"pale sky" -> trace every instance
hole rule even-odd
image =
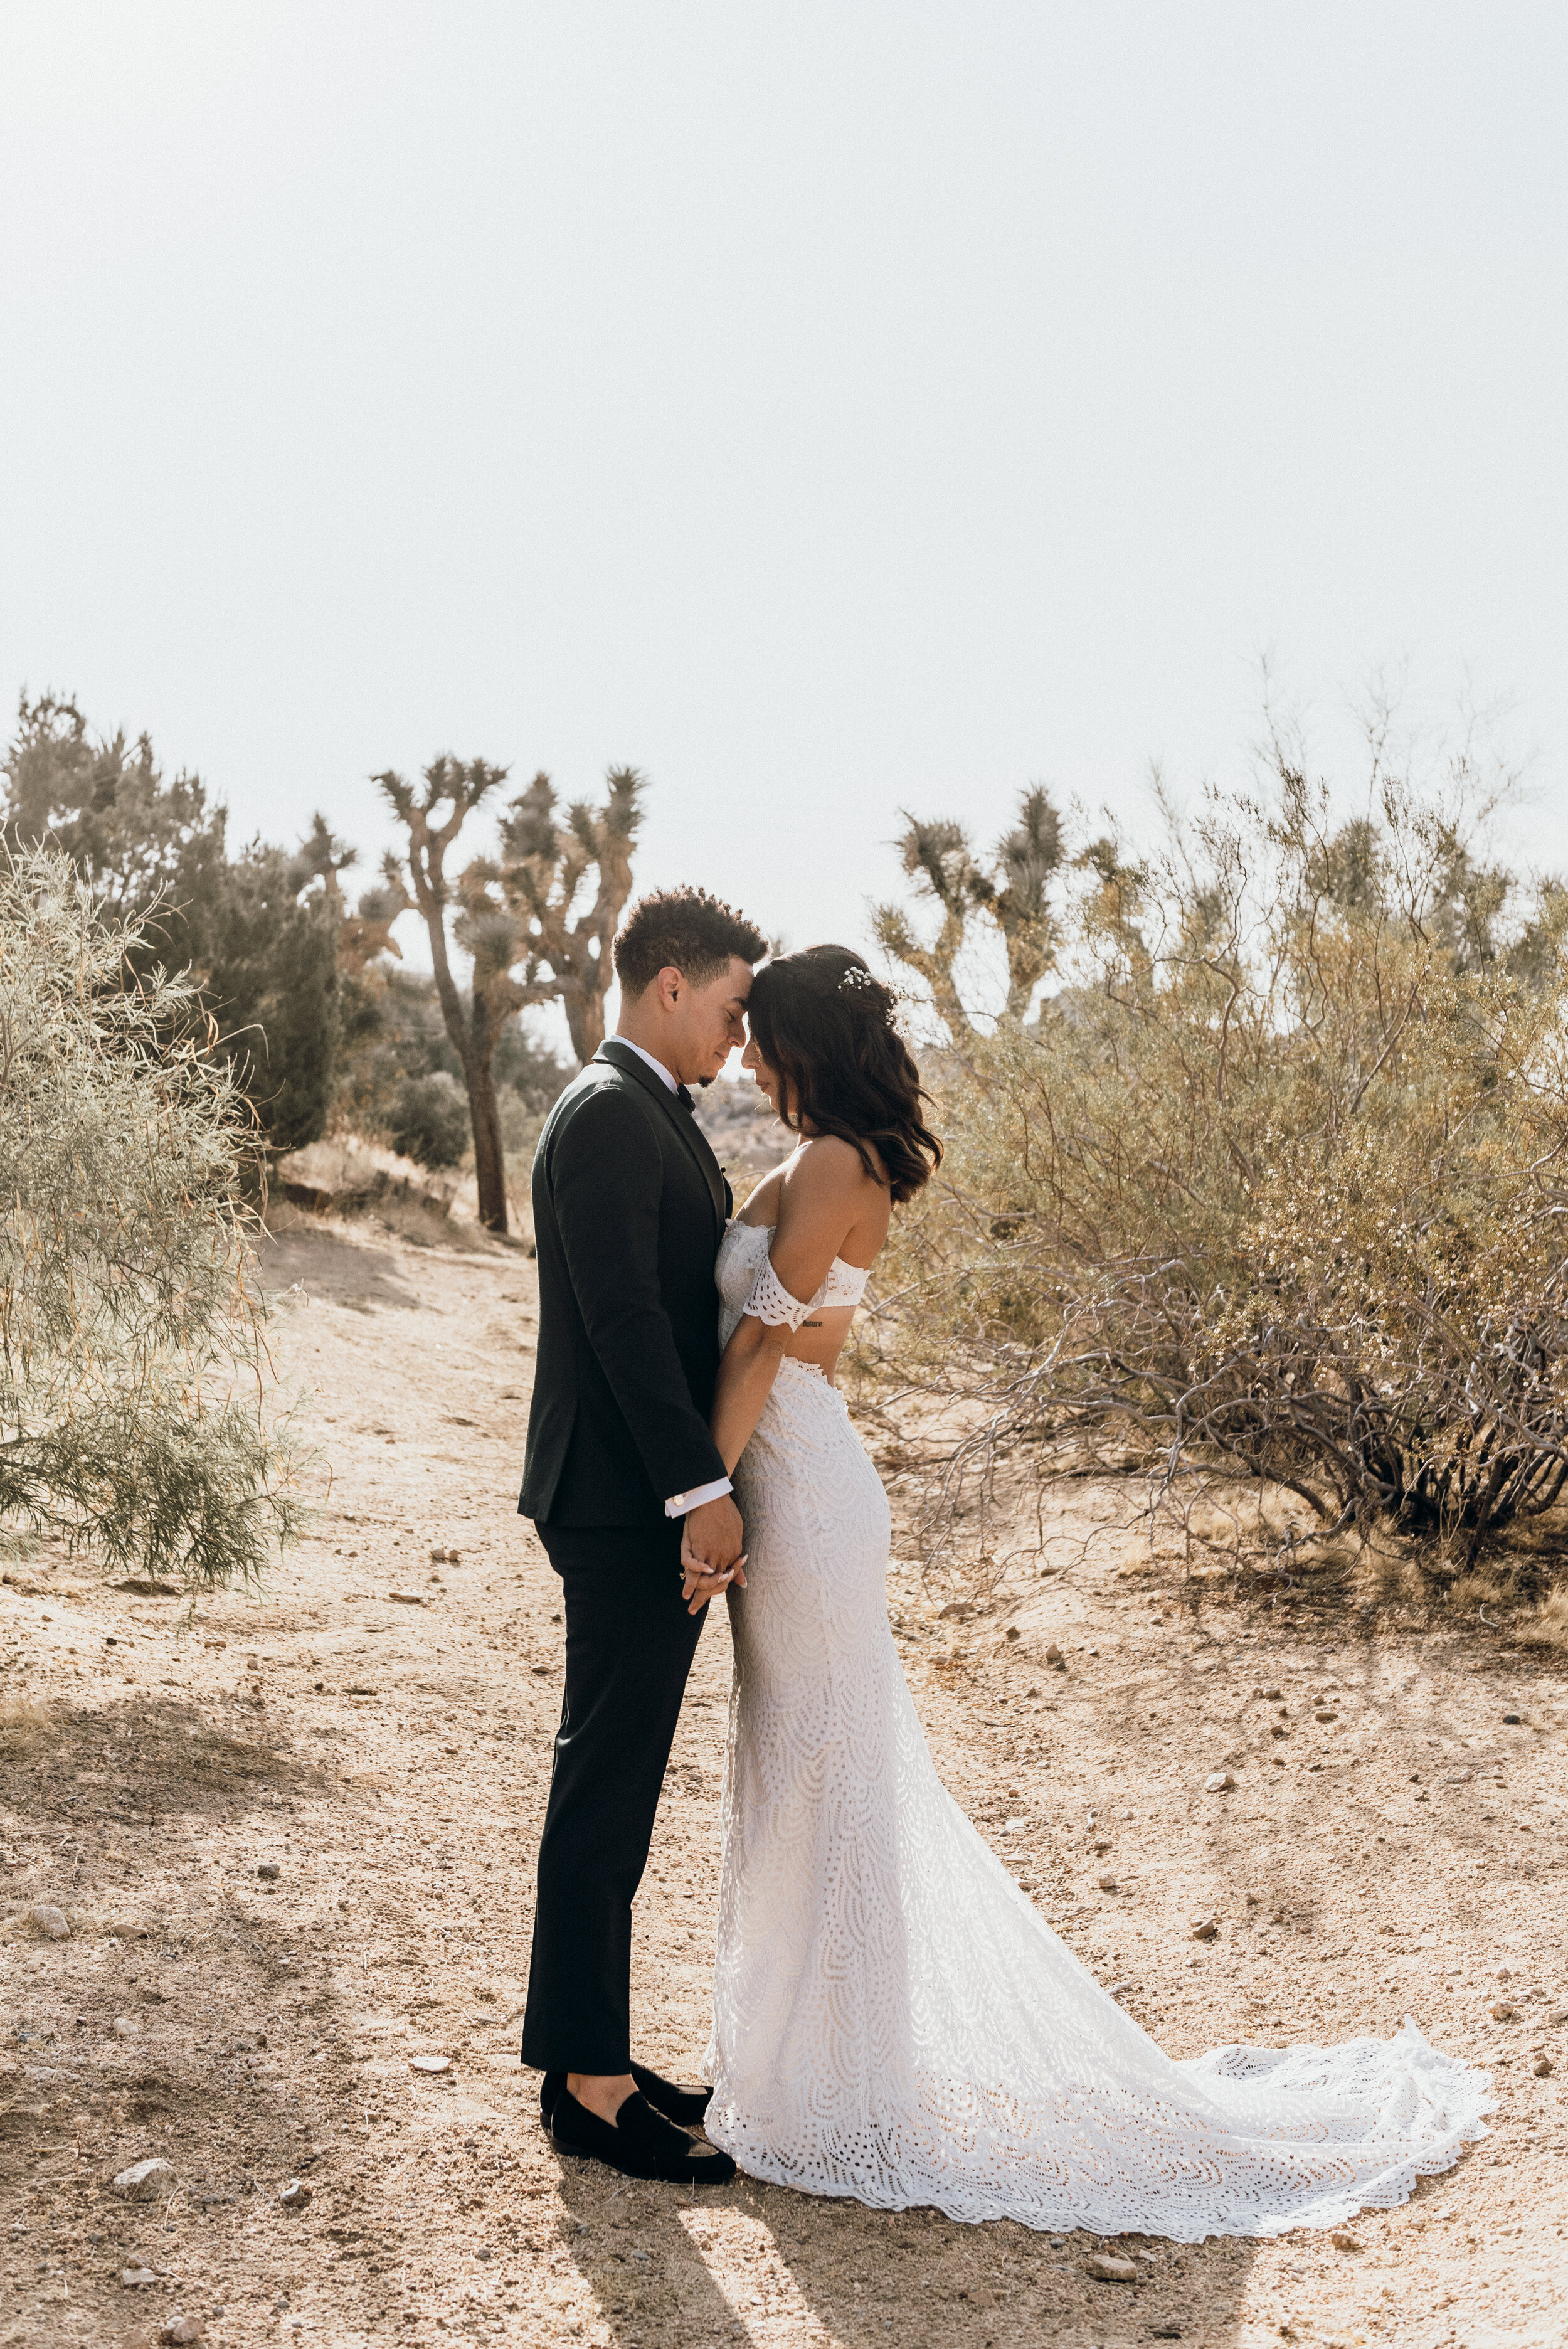
[[[1242,770],[1256,717],[1255,658],[1269,649],[1333,735],[1346,695],[1374,664],[1408,662],[1422,708],[1458,688],[1510,697],[1537,760],[1527,847],[1568,866],[1565,220],[1568,16],[1559,5],[727,5],[234,0],[9,0],[0,16],[0,690],[71,689],[100,728],[150,729],[167,764],[196,767],[231,806],[233,832],[294,839],[318,807],[373,859],[389,835],[367,776],[452,748],[590,791],[610,761],[645,766],[655,786],[638,881],[701,880],[791,939],[864,942],[866,898],[895,889],[897,808],[965,815],[985,839],[1032,780],[1139,818],[1151,757],[1181,786]]]

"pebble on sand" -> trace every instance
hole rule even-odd
[[[256,1876],[263,1881],[273,1882],[278,1880],[280,1876],[280,1866],[275,1862],[263,1862],[256,1868]]]
[[[162,2158],[150,2158],[132,2166],[115,2177],[111,2182],[111,2190],[124,2199],[154,2200],[168,2187],[172,2187],[175,2174],[171,2164]]]
[[[294,2210],[303,2209],[314,2198],[314,2189],[295,2177],[279,2193],[278,2199],[281,2206],[286,2209]]]
[[[1193,1920],[1191,1923],[1191,1938],[1202,1942],[1209,1942],[1217,1938],[1219,1931],[1218,1920],[1209,1918]]]
[[[179,2345],[203,2343],[208,2337],[199,2319],[189,2316],[176,2316],[162,2327],[158,2337],[160,2343]]]
[[[71,1929],[64,1912],[52,1904],[37,1903],[29,1908],[27,1914],[30,1921],[50,1939],[58,1940],[69,1937]]]
[[[1113,1874],[1101,1874],[1097,1878],[1098,1889],[1103,1892],[1115,1893],[1118,1889],[1118,1878]]]
[[[1098,2253],[1090,2256],[1086,2262],[1086,2272],[1096,2280],[1118,2282],[1137,2282],[1140,2272],[1133,2261],[1112,2254]]]
[[[445,2056],[427,2055],[409,2058],[411,2068],[425,2074],[439,2074],[447,2072],[450,2067],[450,2059]]]
[[[124,2016],[115,2017],[111,2027],[113,2034],[118,2038],[124,2040],[135,2039],[139,2034],[139,2026],[134,2019]]]
[[[124,2268],[120,2272],[119,2281],[123,2289],[137,2289],[154,2284],[158,2280],[157,2272],[150,2267]]]
[[[1234,1789],[1236,1783],[1233,1774],[1226,1769],[1209,1774],[1204,1782],[1204,1791],[1208,1793],[1228,1792]]]

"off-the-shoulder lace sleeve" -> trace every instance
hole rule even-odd
[[[785,1289],[774,1272],[769,1256],[765,1254],[743,1309],[743,1315],[758,1318],[767,1326],[786,1325],[797,1333],[813,1309],[813,1302],[801,1302]]]

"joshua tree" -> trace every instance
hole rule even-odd
[[[424,771],[422,792],[391,771],[376,778],[408,833],[407,862],[387,858],[387,881],[426,919],[442,1015],[461,1065],[472,1115],[481,1223],[499,1232],[507,1227],[504,1172],[492,1061],[506,1019],[529,1005],[562,999],[574,1051],[585,1062],[603,1039],[603,1000],[612,978],[611,941],[631,887],[631,861],[642,814],[645,778],[632,767],[609,770],[604,804],[574,802],[559,822],[552,781],[542,771],[511,802],[500,823],[501,856],[473,858],[453,883],[446,874],[446,858],[466,819],[503,781],[508,770],[443,757]],[[472,958],[472,997],[467,1013],[450,970],[446,926],[448,904],[455,907],[453,939]],[[592,874],[592,894],[578,912]]]
[[[406,859],[388,854],[385,877],[404,905],[417,906],[426,924],[442,1018],[461,1067],[473,1130],[480,1221],[485,1227],[503,1234],[507,1228],[504,1164],[492,1066],[496,1043],[511,1004],[510,926],[504,941],[459,935],[475,957],[470,1003],[466,1009],[450,967],[446,916],[455,890],[446,873],[446,859],[466,820],[504,781],[508,771],[480,759],[465,763],[443,753],[425,768],[419,792],[393,770],[375,778],[408,834]],[[459,905],[467,911],[459,884]]]
[[[958,991],[956,969],[972,914],[983,914],[997,926],[1006,952],[1009,981],[1003,1019],[1018,1024],[1026,1017],[1037,986],[1052,966],[1055,946],[1047,891],[1064,856],[1059,817],[1044,787],[1036,786],[1021,795],[1016,823],[998,843],[987,864],[977,859],[964,826],[952,820],[922,820],[905,812],[905,829],[898,843],[904,870],[913,880],[917,895],[935,900],[943,916],[935,939],[928,946],[920,940],[903,908],[887,903],[873,909],[874,934],[884,951],[923,978],[954,1040],[974,1033],[974,1024]]]
[[[645,780],[635,768],[609,769],[604,803],[597,808],[582,800],[569,805],[564,823],[557,819],[554,786],[542,771],[512,803],[501,824],[502,860],[495,876],[506,907],[523,928],[524,967],[516,999],[525,1004],[560,998],[565,1009],[573,1048],[581,1062],[591,1059],[604,1037],[604,1001],[613,975],[611,944],[631,888],[633,856],[644,811]],[[573,919],[590,870],[595,875],[593,896]]]

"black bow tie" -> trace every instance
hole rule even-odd
[[[676,1088],[676,1097],[683,1108],[689,1112],[695,1112],[694,1098],[688,1088],[683,1083],[678,1083]]]

